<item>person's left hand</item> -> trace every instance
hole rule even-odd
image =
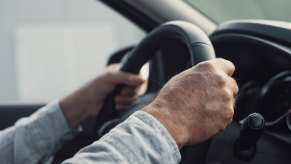
[[[121,90],[121,92],[119,96],[115,97],[115,109],[119,111],[125,109],[136,99],[141,87],[141,86],[144,82],[144,80],[139,75],[135,75],[127,73],[119,72],[119,70],[121,66],[120,64],[113,64],[108,67],[106,73],[99,77],[100,81],[99,88],[95,88],[96,92],[98,89],[99,93],[97,91],[96,93],[98,97],[104,100],[107,96],[108,94],[112,92],[116,85],[121,84],[123,84],[127,86]]]
[[[98,115],[108,94],[112,92],[116,85],[123,84],[127,86],[122,90],[120,95],[115,98],[115,104],[116,110],[120,110],[124,109],[130,105],[136,98],[140,87],[145,81],[138,75],[131,74],[118,71],[121,65],[116,64],[108,67],[104,74],[94,79],[90,82],[78,90],[61,100],[60,105],[63,111],[68,123],[70,127],[76,127],[80,125],[83,121],[89,117],[94,117]]]

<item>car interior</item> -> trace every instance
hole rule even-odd
[[[58,163],[73,156],[81,148],[97,140],[114,127],[123,121],[134,112],[139,110],[153,100],[161,88],[171,77],[200,62],[215,58],[223,58],[232,61],[236,68],[233,78],[237,81],[240,90],[236,97],[235,113],[232,123],[224,130],[203,143],[186,147],[180,150],[182,158],[180,163],[184,164],[193,163],[203,163],[256,164],[260,163],[269,164],[277,163],[284,164],[291,164],[291,30],[291,23],[273,20],[243,19],[233,20],[220,23],[215,23],[198,9],[194,8],[187,2],[180,0],[150,0],[144,1],[122,0],[99,0],[104,4],[131,21],[148,33],[140,42],[117,50],[110,55],[107,65],[114,63],[123,63],[122,71],[133,73],[138,73],[145,63],[149,63],[149,73],[147,90],[125,112],[119,113],[114,109],[114,98],[123,86],[118,86],[108,97],[101,113],[97,118],[93,118],[83,124],[83,132],[60,149],[54,157],[54,163]],[[18,119],[29,115],[45,104],[31,104],[11,103],[9,104],[0,104],[0,128],[4,129],[12,125]]]

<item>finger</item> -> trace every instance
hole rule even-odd
[[[139,75],[129,74],[131,73],[119,72],[116,72],[108,74],[110,76],[111,82],[111,83],[116,84],[124,84],[132,87],[136,87],[142,84],[144,81]]]
[[[116,108],[118,106],[129,106],[132,102],[136,100],[137,97],[135,96],[131,97],[117,96],[115,99]]]
[[[137,95],[139,91],[140,87],[141,86],[137,87],[126,87],[123,89],[122,90],[120,95],[123,96],[129,96],[127,97]]]
[[[224,119],[227,124],[230,124],[232,121],[234,113],[234,108],[233,103],[234,105],[234,100],[232,97],[231,101],[226,102],[228,103],[223,104],[223,108],[220,108],[224,110],[223,113],[224,111]]]
[[[232,78],[230,76],[228,83],[229,81],[229,85],[231,89],[233,92],[234,97],[238,92],[239,90],[239,88],[236,81]]]
[[[215,62],[216,65],[224,71],[227,75],[232,76],[235,70],[235,67],[233,63],[227,60],[220,58],[216,58],[218,59],[214,59],[213,62]]]
[[[136,96],[131,97],[117,96],[115,99],[115,103],[121,105],[128,105],[132,103],[136,98]]]
[[[106,69],[107,72],[115,72],[119,71],[122,65],[119,63],[116,63],[109,65]]]

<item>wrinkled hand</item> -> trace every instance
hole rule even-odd
[[[112,92],[116,85],[121,84],[123,84],[127,86],[121,90],[121,92],[119,96],[115,97],[115,106],[116,110],[121,110],[127,108],[137,97],[138,91],[139,93],[140,88],[144,81],[140,76],[122,72],[119,72],[121,65],[117,64],[113,64],[108,67],[106,73],[101,76],[95,81],[94,81],[91,89],[94,91],[92,96],[94,97],[98,97],[98,99],[102,105],[104,101],[108,94]]]
[[[235,68],[231,62],[221,59],[215,59],[209,61],[203,62],[175,76],[164,86],[155,100],[151,104],[144,108],[144,111],[149,113],[159,120],[164,125],[176,142],[180,148],[184,146],[198,143],[206,140],[226,127],[230,123],[231,123],[234,111],[234,96],[239,91],[235,80],[231,77],[234,72]]]
[[[127,86],[122,90],[120,95],[115,98],[115,102],[116,110],[120,110],[124,109],[132,103],[136,99],[139,89],[141,85],[144,81],[139,75],[135,75],[122,72],[119,72],[120,65],[112,65],[108,67],[106,72],[93,80],[75,92],[61,100],[60,104],[63,111],[70,127],[76,127],[80,125],[80,123],[89,117],[96,117],[98,113],[99,113],[108,94],[112,92],[116,85],[123,84]]]

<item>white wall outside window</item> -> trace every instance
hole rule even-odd
[[[16,101],[43,102],[62,97],[102,72],[109,55],[119,48],[137,43],[143,34],[139,29],[127,20],[116,13],[100,2],[91,0],[7,0],[1,0],[0,5],[0,101]]]

